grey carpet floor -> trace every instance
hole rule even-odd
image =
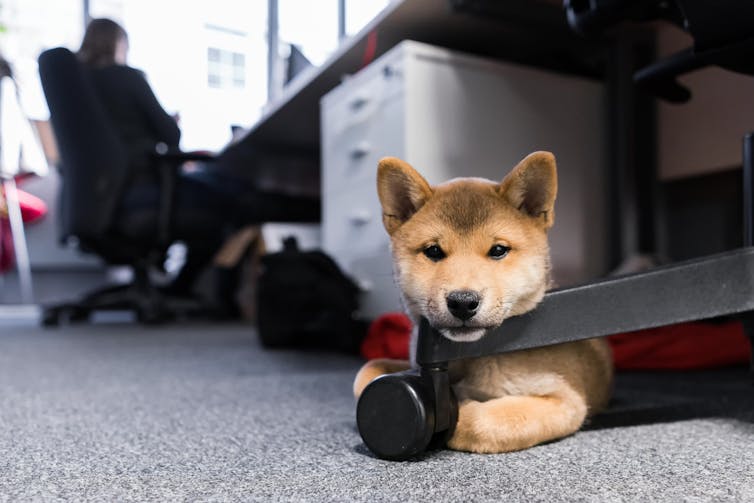
[[[754,409],[740,406],[754,391],[750,386],[738,389],[745,394],[730,402],[734,414],[650,424],[587,430],[557,442],[510,454],[485,456],[439,450],[412,462],[389,462],[373,458],[363,445],[355,427],[351,380],[361,361],[354,357],[298,351],[263,351],[251,328],[240,326],[183,326],[144,328],[128,325],[96,325],[44,330],[34,327],[0,326],[0,501],[83,501],[544,501],[754,501]],[[618,404],[627,407],[642,378],[627,378]],[[702,378],[699,391],[715,397],[714,379]],[[659,378],[671,382],[673,375]]]

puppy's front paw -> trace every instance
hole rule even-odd
[[[520,450],[575,433],[583,422],[586,415],[586,404],[579,398],[569,401],[553,396],[507,396],[483,402],[470,400],[462,402],[459,406],[459,415],[455,433],[447,444],[451,449],[481,453],[500,453]]]
[[[518,411],[513,407],[507,407],[504,400],[499,404],[497,399],[486,402],[480,402],[469,400],[460,405],[457,425],[453,435],[448,443],[448,447],[455,450],[479,453],[502,453],[520,450],[532,446],[538,442],[530,437],[526,424],[527,418],[523,411]]]

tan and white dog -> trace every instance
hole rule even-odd
[[[407,163],[397,158],[384,158],[379,162],[377,183],[384,225],[390,235],[396,275],[407,310],[416,322],[422,315],[447,338],[460,343],[481,339],[488,329],[501,325],[506,318],[530,311],[540,302],[550,284],[550,262],[547,230],[553,225],[557,180],[555,157],[549,152],[535,152],[526,157],[500,183],[478,178],[459,178],[433,187]],[[491,453],[519,450],[569,435],[579,430],[587,416],[606,406],[611,389],[612,367],[609,349],[603,338],[575,342],[454,362],[449,369],[453,389],[459,401],[459,418],[448,447],[458,450]],[[372,378],[410,368],[409,361],[380,359],[367,362],[355,378],[354,393],[358,397]]]

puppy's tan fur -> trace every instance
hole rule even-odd
[[[407,163],[396,158],[383,158],[378,165],[378,191],[386,230],[390,234],[396,274],[408,312],[415,319],[425,316],[444,336],[457,341],[471,341],[483,336],[486,330],[500,325],[506,318],[528,312],[539,303],[550,284],[550,264],[547,231],[553,224],[557,179],[554,155],[537,151],[521,161],[501,183],[472,178],[457,179],[433,187]],[[602,409],[608,401],[612,377],[611,357],[604,339],[595,339],[455,362],[450,367],[451,380],[459,403],[459,419],[448,447],[458,450],[489,453],[514,451],[572,434],[579,429],[588,415]],[[354,392],[357,397],[371,380],[380,375],[409,369],[409,361],[380,359],[368,362],[355,377]],[[453,315],[448,307],[448,294],[457,291],[474,291],[480,298],[475,314],[465,321]],[[490,249],[497,244],[510,249],[504,257],[493,257]],[[433,245],[442,249],[443,257],[433,259],[424,252]]]

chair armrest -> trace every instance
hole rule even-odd
[[[171,161],[177,163],[192,161],[211,161],[216,159],[216,154],[206,151],[191,151],[187,152],[173,147],[170,147],[164,143],[158,143],[155,147],[152,157],[158,161]]]
[[[158,143],[150,156],[158,169],[158,175],[160,179],[160,199],[158,213],[158,236],[162,245],[167,246],[172,240],[172,223],[174,208],[175,192],[178,180],[181,164],[190,161],[211,161],[215,159],[216,155],[206,152],[185,152],[162,143]]]

